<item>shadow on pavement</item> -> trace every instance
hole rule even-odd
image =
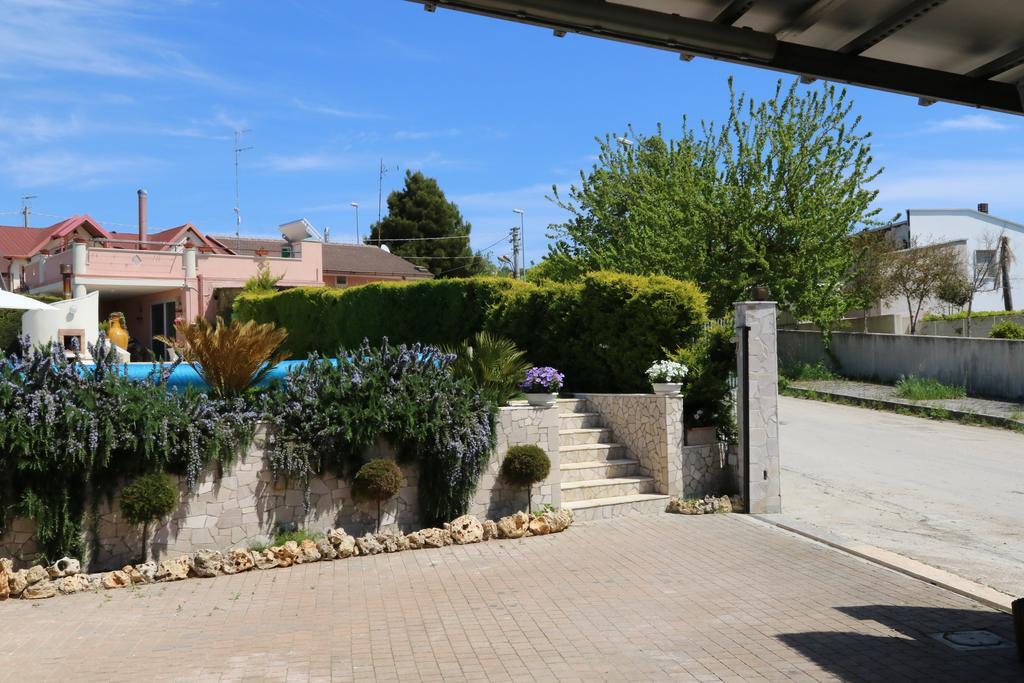
[[[861,632],[826,631],[782,634],[778,636],[781,641],[826,670],[844,680],[869,681],[919,680],[928,681],[1024,681],[1024,665],[1017,660],[1011,615],[983,609],[972,610],[889,605],[866,605],[836,608],[841,612],[863,621],[872,621],[893,631],[888,635],[872,635]],[[933,638],[932,633],[987,630],[1003,639],[1004,647],[972,650],[957,650]]]

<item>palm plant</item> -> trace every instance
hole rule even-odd
[[[243,322],[236,320],[227,323],[218,315],[215,325],[200,317],[190,324],[175,322],[176,339],[158,338],[162,342],[180,350],[185,360],[193,366],[215,393],[222,395],[237,395],[258,382],[277,364],[288,357],[288,352],[281,350],[287,335],[286,330],[278,328],[272,323]]]
[[[476,334],[472,341],[466,341],[456,348],[448,348],[444,350],[457,356],[450,366],[453,372],[458,376],[470,379],[477,387],[486,400],[498,406],[505,405],[508,401],[521,393],[518,385],[525,373],[532,365],[525,360],[525,354],[510,340],[483,331]]]

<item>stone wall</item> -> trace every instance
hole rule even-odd
[[[375,529],[377,505],[353,502],[349,483],[330,474],[312,479],[309,489],[309,512],[305,511],[303,487],[300,482],[274,480],[266,455],[266,428],[261,426],[249,448],[230,469],[218,476],[214,468],[202,474],[191,493],[180,479],[181,504],[169,519],[150,530],[147,543],[149,558],[160,560],[206,548],[220,550],[269,541],[278,529],[308,528],[314,530],[342,527],[355,536]],[[558,410],[516,406],[500,409],[495,430],[497,443],[471,505],[470,513],[493,519],[526,507],[525,492],[506,488],[497,473],[510,444],[539,444],[552,459],[552,477],[534,488],[533,504],[535,508],[545,503],[560,506],[560,482],[558,476]],[[106,569],[137,561],[141,546],[141,529],[122,521],[116,498],[112,501],[101,500],[95,515],[86,519],[87,546],[96,548],[95,555],[85,559],[92,569]],[[403,466],[405,480],[399,495],[381,507],[381,530],[411,531],[420,528],[416,466]],[[16,519],[0,537],[0,555],[24,562],[34,559],[37,549],[32,520]],[[382,443],[366,453],[366,459],[377,457],[394,458],[392,450]]]

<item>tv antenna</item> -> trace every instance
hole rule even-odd
[[[241,142],[242,136],[246,133],[251,131],[251,129],[236,129],[234,132],[234,160],[235,182],[235,205],[233,209],[236,221],[236,252],[240,251],[240,228],[242,221],[240,210],[239,167],[239,156],[241,152],[253,149],[253,146],[242,147]]]
[[[30,200],[37,198],[37,195],[26,195],[21,197],[22,205],[23,224],[24,228],[29,228],[29,216],[31,212],[30,205]]]
[[[378,220],[377,224],[378,228],[378,247],[381,242],[381,230],[382,208],[382,185],[384,176],[389,172],[393,170],[399,170],[397,165],[393,167],[384,165],[383,157],[380,160],[378,184]]]

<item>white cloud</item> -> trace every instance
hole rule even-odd
[[[21,142],[26,141],[43,142],[81,133],[84,127],[81,121],[73,115],[66,118],[58,118],[36,115],[19,118],[0,115],[0,138]]]
[[[404,130],[395,132],[393,136],[396,140],[410,141],[432,139],[457,137],[463,132],[459,129],[451,128],[446,129],[428,130]]]
[[[16,186],[23,187],[34,187],[66,184],[81,187],[89,187],[123,179],[130,173],[134,174],[144,168],[150,169],[161,161],[140,157],[119,157],[84,155],[67,151],[53,151],[6,158],[0,166],[0,173],[9,177]]]
[[[979,113],[969,113],[961,116],[931,123],[925,127],[925,132],[972,131],[999,131],[1011,129],[1010,124],[991,115]]]
[[[139,20],[148,18],[145,12],[148,7],[163,9],[161,4],[146,5],[130,0],[4,0],[3,20],[0,24],[0,76],[31,80],[48,71],[87,73],[104,76],[141,78],[160,76],[215,81],[210,74],[190,61],[176,45],[152,37],[138,27]]]
[[[876,203],[890,211],[901,211],[907,208],[973,208],[980,202],[990,202],[993,213],[1011,219],[1024,217],[1024,193],[1020,192],[1024,184],[1024,158],[1016,159],[948,159],[922,160],[902,166],[896,170],[890,169],[883,173],[878,182],[879,195]]]
[[[328,106],[314,104],[308,103],[296,98],[292,102],[298,109],[309,112],[320,114],[337,118],[359,119],[372,118],[385,118],[380,115],[370,113],[344,110]]]

